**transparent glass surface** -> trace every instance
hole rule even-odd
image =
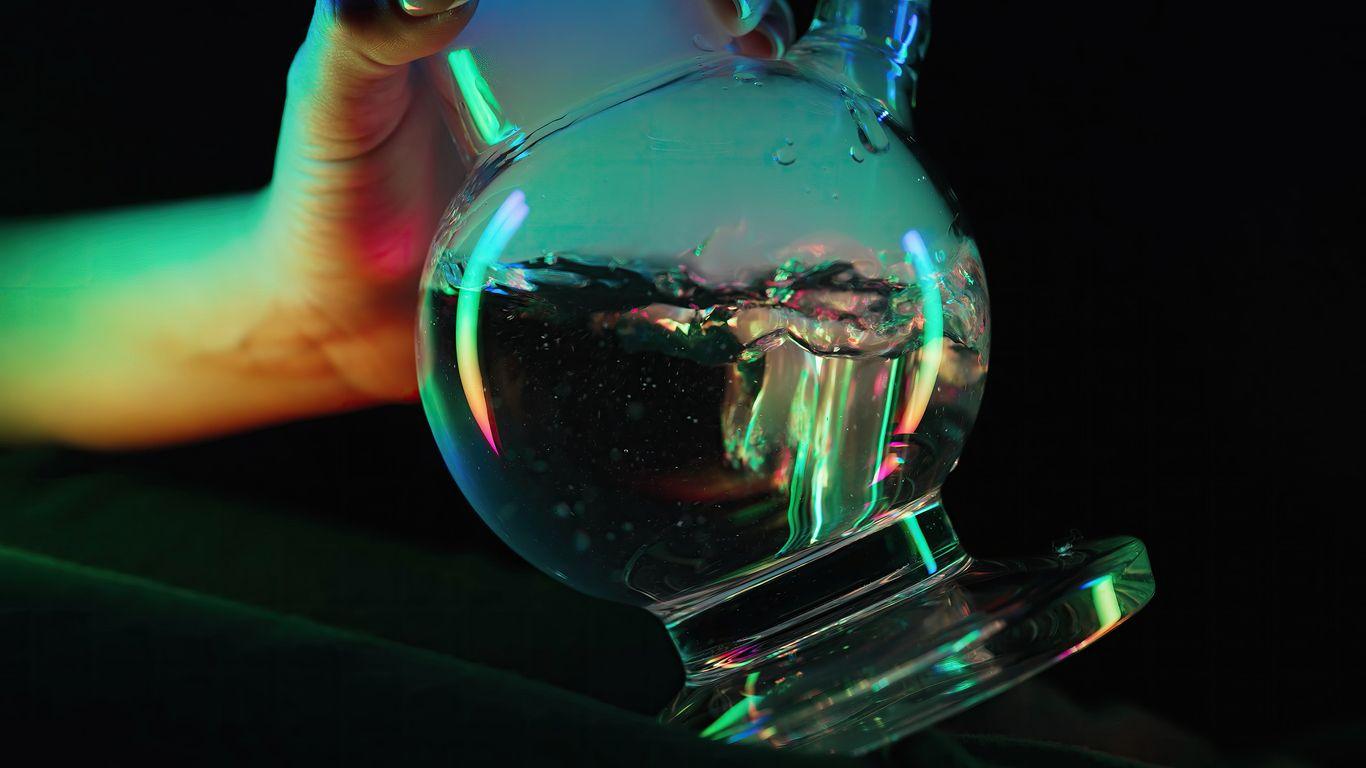
[[[665,623],[682,657],[689,682],[662,719],[694,728],[703,737],[833,752],[864,752],[1009,686],[1092,641],[1147,602],[1152,585],[1141,543],[1127,538],[994,566],[971,559],[959,544],[940,496],[981,404],[989,362],[990,320],[982,261],[951,192],[930,169],[909,128],[907,94],[924,44],[926,3],[907,0],[825,0],[811,32],[782,61],[746,58],[700,34],[684,55],[586,99],[536,127],[518,126],[503,113],[475,52],[450,51],[447,101],[478,161],[442,223],[424,275],[418,339],[421,396],[446,465],[477,512],[521,557],[584,593],[649,609]]]
[[[447,463],[477,510],[512,547],[543,570],[597,596],[646,606],[677,605],[833,542],[897,522],[936,493],[959,454],[983,394],[989,338],[986,286],[978,254],[949,198],[928,174],[908,136],[878,119],[877,104],[785,63],[724,57],[685,65],[642,92],[625,91],[491,158],[458,202],[437,242],[426,284],[420,329],[424,399]]]

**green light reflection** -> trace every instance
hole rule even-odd
[[[1113,581],[1113,574],[1107,574],[1095,582],[1091,589],[1092,600],[1102,629],[1107,628],[1115,624],[1122,618],[1123,612],[1118,600]]]
[[[501,453],[479,363],[478,344],[479,309],[483,290],[492,265],[497,262],[509,242],[530,212],[521,189],[514,189],[495,212],[474,248],[462,275],[459,288],[461,297],[456,309],[456,351],[458,372],[471,414],[488,444],[495,454]]]
[[[448,64],[468,111],[474,127],[483,141],[490,145],[498,143],[518,130],[517,126],[504,120],[501,107],[469,49],[456,49],[447,55]]]

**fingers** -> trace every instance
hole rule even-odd
[[[795,19],[786,0],[709,0],[715,12],[736,38],[737,51],[742,54],[762,58],[780,58],[796,36]]]
[[[413,95],[407,64],[440,51],[456,36],[469,20],[476,3],[470,0],[449,4],[448,0],[317,0],[307,36],[289,71],[286,129],[298,133],[300,150],[314,160],[336,160],[352,158],[368,152],[392,133],[412,103]]]
[[[392,74],[392,70],[437,52],[454,38],[467,22],[476,4],[473,0],[458,0],[447,10],[433,10],[449,0],[317,0],[313,17],[306,40],[294,62],[300,78],[324,79],[331,76],[364,77],[381,77]]]
[[[464,4],[464,0],[400,0],[400,4],[403,10],[410,15],[418,17],[433,15],[452,10]]]
[[[772,0],[710,0],[714,10],[723,21],[732,34],[739,36],[746,34],[754,29],[763,17]]]
[[[323,27],[325,38],[353,51],[374,63],[387,66],[401,66],[435,53],[452,40],[469,19],[476,3],[470,0],[326,0],[318,0],[315,7],[314,25]]]
[[[787,0],[771,0],[766,11],[758,21],[753,30],[736,40],[742,54],[762,58],[781,58],[797,36],[796,22]]]

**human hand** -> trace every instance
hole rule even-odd
[[[453,43],[475,10],[476,0],[317,0],[312,24],[288,75],[288,91],[272,182],[258,193],[0,225],[0,303],[7,321],[0,324],[0,440],[58,441],[92,447],[123,448],[199,439],[299,418],[408,399],[416,393],[413,337],[419,275],[437,220],[463,174],[455,149],[438,114],[436,88],[425,86],[417,61]],[[767,41],[791,35],[790,13],[763,14],[771,0],[708,0],[737,35],[763,21],[768,26],[737,41],[740,51],[761,57],[781,48]]]
[[[262,251],[274,272],[270,285],[282,327],[294,328],[300,342],[317,353],[360,403],[411,399],[417,392],[412,340],[418,276],[440,215],[461,179],[459,158],[445,133],[433,89],[424,86],[417,60],[436,53],[456,38],[476,8],[472,0],[318,0],[309,33],[289,72],[288,93],[274,177],[266,198]],[[771,0],[710,0],[716,12],[737,35],[755,29]],[[771,31],[753,36],[744,45],[761,55],[769,50]]]
[[[461,162],[445,134],[433,93],[421,85],[417,60],[437,52],[459,34],[474,10],[475,2],[428,0],[318,0],[308,33],[291,66],[273,179],[266,195],[261,251],[274,273],[267,283],[276,305],[273,315],[331,370],[361,403],[409,399],[416,393],[412,345],[417,277],[433,230],[460,174],[451,172]]]

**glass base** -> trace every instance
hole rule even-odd
[[[690,728],[704,738],[813,752],[857,755],[876,749],[1010,688],[1086,646],[1135,613],[1152,598],[1154,587],[1145,547],[1137,538],[1120,537],[1064,546],[1048,556],[1006,560],[961,559],[926,582],[888,584],[896,591],[877,590],[862,600],[840,606],[823,631],[717,678],[693,678],[660,717],[662,721]]]

